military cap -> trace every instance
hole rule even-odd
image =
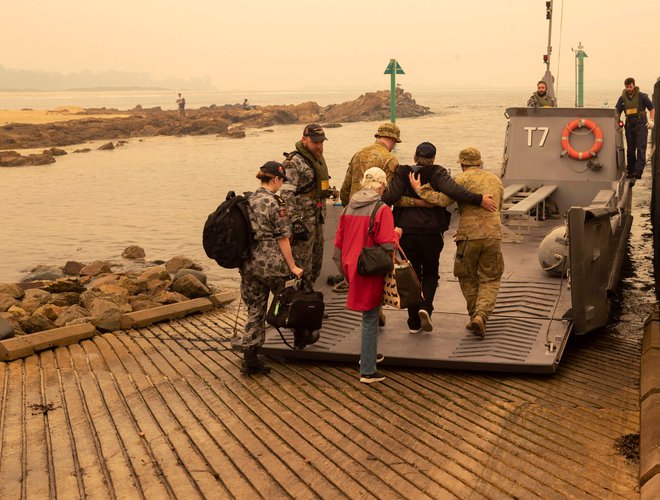
[[[421,142],[417,147],[415,152],[415,156],[421,158],[431,159],[435,158],[436,154],[436,148],[432,143],[428,142]]]
[[[286,176],[285,170],[281,163],[274,161],[268,161],[261,166],[260,169],[261,172],[271,175],[275,177],[279,177],[283,178],[287,182],[291,182],[290,178]]]
[[[314,143],[322,142],[328,140],[323,129],[320,125],[316,124],[308,124],[304,130],[303,135],[311,138]]]
[[[462,150],[459,154],[459,158],[456,162],[467,166],[479,166],[483,164],[479,150],[473,147],[469,147]]]
[[[375,137],[389,137],[395,139],[397,143],[401,143],[400,134],[400,129],[396,124],[392,123],[382,123],[379,127]]]

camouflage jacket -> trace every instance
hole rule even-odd
[[[557,107],[556,101],[553,97],[547,94],[543,96],[539,96],[536,91],[529,99],[527,103],[528,107]]]
[[[471,167],[466,169],[454,179],[457,184],[475,193],[486,194],[492,194],[500,208],[495,212],[490,212],[478,206],[467,204],[462,202],[458,203],[460,215],[460,219],[457,232],[454,236],[455,240],[496,239],[502,239],[502,231],[500,217],[503,195],[503,186],[500,179],[492,173],[484,171],[481,167]],[[440,206],[448,206],[456,201],[445,194],[435,192],[429,184],[424,184],[418,193],[421,198]]]
[[[398,164],[397,158],[380,141],[376,141],[375,143],[362,149],[354,155],[350,161],[340,192],[340,199],[343,206],[348,205],[349,200],[355,193],[361,189],[361,181],[366,170],[373,167],[380,167],[386,174],[388,183]]]
[[[254,241],[252,249],[252,257],[244,262],[242,271],[259,276],[285,276],[291,273],[282,254],[277,240],[290,236],[290,222],[285,202],[281,197],[262,187],[252,194],[249,199],[249,214],[251,225],[254,235]]]
[[[291,178],[291,182],[285,182],[279,192],[286,202],[290,219],[300,217],[308,221],[312,219],[317,219],[320,212],[322,220],[325,216],[325,202],[319,203],[319,201],[313,197],[305,194],[295,194],[296,190],[302,187],[313,186],[315,179],[315,173],[313,167],[310,166],[300,154],[295,154],[283,162],[286,171],[286,175]]]

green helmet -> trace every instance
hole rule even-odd
[[[473,147],[469,147],[462,150],[459,154],[459,158],[456,162],[467,166],[479,166],[483,164],[479,150]]]
[[[380,125],[376,134],[375,135],[376,138],[381,137],[389,137],[395,139],[397,143],[401,143],[400,134],[400,129],[396,124],[387,122],[389,123],[384,123]]]

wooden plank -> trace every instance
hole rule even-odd
[[[145,345],[143,349],[137,341],[141,339],[130,339],[124,336],[118,338],[138,364],[140,369],[151,383],[151,391],[148,401],[160,424],[167,433],[174,447],[174,451],[180,459],[187,472],[204,498],[230,497],[230,487],[224,481],[232,482],[237,474],[230,472],[232,468],[220,471],[214,470],[206,459],[204,452],[200,449],[196,438],[200,431],[198,424],[192,433],[186,425],[188,419],[180,420],[182,404],[167,375],[159,371],[157,366],[153,363],[151,356],[155,354],[155,349]]]
[[[60,384],[59,373],[56,364],[53,350],[44,352],[39,356],[42,370],[44,399],[48,404],[52,404],[53,409],[48,411],[47,418],[47,428],[48,438],[51,445],[49,450],[52,469],[51,473],[53,484],[52,490],[55,497],[64,498],[82,498],[84,490],[82,483],[82,472],[77,462],[76,451],[70,426],[68,420],[68,412],[63,400],[63,390]]]
[[[3,411],[2,432],[0,436],[0,498],[15,499],[24,497],[23,480],[25,472],[24,455],[24,426],[25,410],[23,386],[23,361],[17,361],[5,364],[6,370],[6,390],[3,402]]]
[[[513,185],[506,186],[503,191],[502,203],[506,201],[514,195],[521,191],[521,190],[525,188],[525,184],[511,184]]]
[[[42,392],[41,375],[38,356],[31,356],[25,359],[25,403],[26,407],[25,420],[25,454],[26,458],[25,485],[26,498],[48,498],[52,492],[50,481],[49,461],[50,455],[50,441],[46,432],[47,426],[49,407]]]
[[[110,408],[105,401],[102,393],[95,380],[88,357],[80,344],[68,346],[77,378],[77,383],[82,395],[82,403],[97,440],[97,446],[107,470],[109,481],[108,486],[114,495],[120,498],[137,497],[141,492],[135,472],[126,453],[126,448],[123,443],[112,418],[113,413],[119,409],[115,406]],[[90,340],[84,343],[89,344]]]
[[[60,375],[63,408],[68,416],[69,431],[73,439],[73,446],[81,473],[79,477],[83,490],[83,496],[93,495],[99,498],[112,498],[113,494],[111,481],[92,420],[87,409],[83,393],[79,383],[77,374],[73,367],[70,353],[68,348],[55,350],[55,359]]]
[[[203,462],[194,460],[197,451],[189,445],[179,424],[173,418],[170,411],[154,387],[154,380],[147,377],[131,351],[139,352],[135,346],[130,350],[113,334],[106,334],[95,340],[99,347],[106,343],[108,347],[102,347],[101,351],[106,359],[120,361],[124,370],[115,369],[114,373],[135,418],[153,455],[154,465],[162,472],[163,478],[171,489],[174,497],[187,499],[202,498],[202,495],[189,472],[189,468],[204,466]],[[122,339],[128,344],[133,344],[132,340],[122,334]]]
[[[104,405],[108,409],[108,413],[120,444],[124,451],[124,458],[128,467],[132,472],[133,477],[141,496],[148,498],[163,498],[170,493],[159,477],[159,472],[153,468],[153,456],[142,436],[142,431],[136,421],[127,402],[118,389],[111,374],[118,371],[118,367],[106,364],[106,360],[101,354],[96,342],[85,342],[82,347],[89,361],[89,366]]]
[[[341,445],[341,436],[337,436],[337,441],[319,439],[318,418],[313,414],[299,415],[300,409],[283,405],[270,393],[271,377],[266,377],[264,382],[269,388],[266,393],[252,378],[241,376],[238,371],[239,358],[230,351],[218,351],[211,348],[217,340],[208,337],[209,348],[198,350],[200,355],[194,357],[208,373],[207,377],[219,378],[233,397],[225,396],[223,392],[217,396],[220,400],[231,404],[231,411],[245,420],[247,427],[265,429],[258,436],[270,449],[277,450],[278,457],[292,468],[308,484],[314,488],[315,494],[321,497],[332,497],[341,494],[358,497],[367,495],[384,496],[394,492],[381,479],[369,475],[364,464],[356,460],[354,456]],[[286,486],[289,494],[296,497],[295,484],[281,483]],[[177,337],[169,325],[161,325],[162,329],[168,331],[172,337]],[[191,368],[201,374],[205,371],[200,368]],[[185,349],[186,354],[194,349]],[[194,332],[200,332],[200,328],[195,328]],[[250,447],[255,446],[248,440]]]

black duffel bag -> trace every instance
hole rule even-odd
[[[292,287],[287,287],[274,297],[266,316],[266,320],[269,324],[278,328],[302,329],[311,330],[318,330],[322,327],[322,323],[324,312],[324,306],[323,295],[321,292],[302,290]]]

